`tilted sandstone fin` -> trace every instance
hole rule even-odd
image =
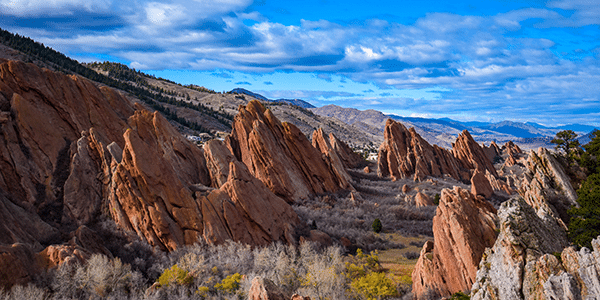
[[[479,262],[484,252],[485,248],[493,245],[496,237],[496,211],[490,203],[483,199],[474,197],[470,192],[459,187],[455,187],[451,190],[447,188],[443,190],[433,223],[434,241],[424,245],[421,255],[412,273],[413,287],[413,294],[419,298],[431,291],[441,296],[448,296],[456,292],[469,290],[475,279]]]

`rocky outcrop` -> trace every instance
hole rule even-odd
[[[486,250],[480,263],[475,282],[472,287],[471,299],[540,299],[543,292],[543,286],[540,282],[539,273],[545,268],[538,268],[540,258],[545,254],[561,252],[568,244],[565,231],[555,222],[548,222],[540,218],[532,207],[519,197],[514,197],[503,203],[498,212],[500,223],[500,233],[492,248]]]
[[[135,231],[152,245],[171,250],[185,244],[192,244],[202,239],[210,243],[222,243],[228,239],[255,245],[263,245],[273,241],[294,242],[294,228],[300,221],[289,205],[266,188],[262,182],[252,176],[244,165],[237,161],[224,145],[217,141],[207,143],[206,150],[209,171],[206,170],[204,155],[201,150],[174,132],[172,126],[157,112],[138,111],[130,119],[131,129],[126,131],[123,158],[116,168],[110,200],[112,215],[119,226]],[[218,189],[213,190],[200,188],[211,185]]]
[[[338,151],[331,144],[330,140],[326,139],[325,134],[321,128],[317,129],[319,130],[315,130],[312,136],[312,146],[321,152],[323,160],[329,165],[330,171],[331,173],[335,174],[336,177],[341,179],[344,188],[350,187],[350,183],[349,183],[352,179],[346,171],[346,166],[343,162]],[[338,140],[332,135],[329,136],[333,138],[334,142]],[[339,148],[341,144],[338,143]]]
[[[455,186],[453,190],[447,189],[443,190],[433,223],[434,242],[425,243],[418,261],[412,274],[413,286],[413,292],[418,298],[432,292],[441,296],[447,296],[459,291],[469,290],[475,280],[479,263],[486,247],[492,246],[496,238],[496,211],[490,203],[474,196],[468,191]]]
[[[94,231],[85,226],[80,226],[77,230],[73,232],[71,240],[67,243],[59,245],[51,245],[39,253],[37,254],[39,262],[43,268],[47,269],[66,264],[70,265],[77,264],[83,264],[93,255],[91,254],[99,253],[108,257],[112,257],[110,251],[103,246],[103,242]]]
[[[526,163],[527,170],[521,180],[518,191],[525,201],[534,208],[539,217],[547,221],[556,220],[566,229],[564,224],[568,222],[569,218],[567,211],[571,206],[577,206],[577,196],[569,180],[560,164],[546,148],[540,148],[537,153],[532,150]]]
[[[502,152],[501,148],[497,145],[495,141],[492,141],[489,147],[482,144],[482,148],[487,157],[489,161],[494,162],[496,158],[500,156]]]
[[[394,180],[402,178],[408,178],[414,176],[415,180],[424,180],[427,176],[440,177],[446,174],[456,179],[462,179],[467,178],[459,171],[459,164],[449,151],[444,150],[436,145],[432,146],[428,143],[412,128],[409,130],[400,123],[389,119],[386,124],[384,135],[384,141],[380,147],[378,153],[378,175],[382,177],[390,176]]]
[[[485,172],[486,170],[496,177],[499,176],[498,175],[491,161],[488,157],[481,146],[475,141],[467,130],[464,130],[457,138],[457,140],[452,145],[452,153],[461,165],[463,169],[471,170],[479,168],[481,170]]]
[[[48,245],[43,255],[48,266],[60,264],[72,258],[82,260],[99,250],[84,243],[79,228],[83,225],[93,224],[101,213],[109,214],[121,228],[133,231],[153,246],[168,250],[203,239],[210,243],[221,243],[228,239],[260,246],[271,241],[295,242],[294,229],[300,223],[297,216],[286,202],[275,195],[259,180],[253,177],[245,166],[221,142],[208,142],[204,151],[188,141],[161,115],[143,110],[140,106],[132,107],[127,99],[117,92],[76,76],[67,76],[19,62],[0,62],[0,108],[2,117],[0,127],[0,244],[7,245],[22,243],[35,252],[43,251],[41,244]],[[292,145],[306,145],[318,154],[302,134],[303,143],[293,143],[301,134],[290,127],[278,124],[286,138],[280,141]],[[299,146],[292,153],[311,155]],[[313,175],[312,180],[320,182],[322,178]],[[304,167],[311,171],[313,166],[309,163]],[[324,170],[328,170],[325,162],[321,161]]]
[[[473,174],[470,180],[471,182],[471,193],[475,196],[482,196],[487,199],[491,197],[494,191],[488,179],[484,173],[478,169],[476,169]]]
[[[247,106],[241,106],[234,120],[232,132],[227,139],[227,144],[231,151],[237,159],[245,164],[253,175],[259,179],[274,193],[290,202],[313,195],[331,192],[335,192],[348,187],[348,182],[331,171],[330,167],[321,157],[321,153],[312,146],[304,134],[292,124],[280,122],[270,111],[265,109],[259,101],[250,101]]]
[[[505,157],[506,156],[504,165],[508,167],[512,166],[516,164],[520,158],[520,155],[523,154],[522,150],[515,144],[511,141],[508,142],[504,144],[502,148],[502,153]]]
[[[248,300],[287,300],[291,297],[288,295],[269,280],[261,277],[254,277],[248,294]]]
[[[329,135],[329,142],[331,146],[339,156],[345,168],[357,168],[362,166],[366,164],[366,162],[359,154],[355,152],[344,142],[340,140],[331,132]],[[314,134],[313,137],[314,140]]]
[[[470,180],[473,170],[478,168],[484,172],[489,171],[494,177],[498,176],[494,167],[483,148],[477,144],[466,130],[460,134],[450,151],[428,143],[416,132],[414,128],[408,129],[398,122],[388,119],[384,134],[384,141],[378,151],[378,175],[384,177],[389,176],[393,179],[406,178],[413,176],[415,180],[422,181],[428,176],[436,177],[449,176],[457,180],[466,181]]]
[[[0,124],[0,169],[2,173],[0,177],[0,190],[5,190],[10,201],[28,211],[39,215],[43,221],[56,228],[62,221],[65,195],[74,191],[71,184],[65,188],[65,183],[69,177],[71,158],[77,150],[77,142],[81,137],[81,132],[93,128],[108,139],[122,146],[124,142],[122,135],[127,119],[133,112],[129,102],[117,92],[109,88],[96,86],[91,82],[76,76],[68,76],[19,62],[9,61],[0,64],[0,109],[8,114],[8,118]],[[75,172],[85,172],[86,166],[77,164]]]

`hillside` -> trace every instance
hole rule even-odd
[[[473,122],[461,122],[445,118],[441,119],[416,118],[391,115],[386,115],[380,112],[372,110],[361,111],[353,108],[345,108],[334,105],[329,105],[311,109],[315,114],[336,118],[360,128],[374,135],[382,135],[386,120],[390,118],[402,122],[408,127],[415,127],[418,133],[431,143],[449,148],[454,138],[466,128],[477,141],[488,144],[494,141],[501,143],[512,141],[525,149],[536,149],[541,146],[550,148],[555,146],[549,142],[559,130],[572,129],[581,135],[586,135],[595,128],[578,124],[573,125],[550,128],[536,124],[505,121],[497,123]]]

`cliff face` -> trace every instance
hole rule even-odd
[[[0,226],[0,265],[25,264],[21,269],[24,280],[39,266],[27,257],[34,255],[41,257],[45,267],[86,258],[92,253],[103,252],[100,241],[93,242],[92,233],[84,226],[94,223],[102,213],[110,215],[121,228],[133,231],[152,245],[167,250],[202,240],[211,243],[222,243],[228,239],[260,246],[273,241],[296,243],[295,231],[300,222],[296,214],[286,202],[274,194],[259,180],[253,177],[245,165],[237,160],[225,145],[217,141],[209,142],[204,151],[188,141],[161,115],[132,107],[128,100],[112,89],[100,87],[80,77],[63,75],[20,62],[4,61],[0,63]],[[300,134],[293,129],[279,124],[285,135],[284,143],[295,146]],[[293,153],[308,162],[306,168],[311,171],[310,156],[299,147]],[[273,138],[256,132],[252,136],[258,140]],[[8,286],[22,279],[5,281],[4,276],[0,283]],[[304,137],[303,143],[317,152]],[[67,242],[67,236],[75,237]]]
[[[417,298],[424,296],[430,289],[440,296],[447,296],[459,291],[469,290],[475,279],[479,262],[486,247],[491,247],[494,243],[496,236],[496,211],[490,203],[480,198],[476,198],[468,191],[455,186],[453,190],[447,189],[442,190],[440,202],[433,220],[433,226],[434,242],[424,245],[419,259],[412,274],[413,286],[413,292]]]
[[[348,183],[342,174],[336,174],[323,159],[320,152],[314,148],[304,134],[292,124],[280,122],[270,111],[265,109],[258,101],[250,101],[247,106],[241,106],[238,114],[234,120],[232,133],[227,140],[227,144],[237,159],[245,164],[253,175],[259,179],[274,193],[290,202],[313,195],[336,191],[348,187]]]

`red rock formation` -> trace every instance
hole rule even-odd
[[[117,165],[113,180],[113,193],[111,193],[111,213],[119,226],[135,231],[152,245],[171,250],[185,244],[192,244],[202,238],[210,243],[221,243],[228,239],[255,245],[261,245],[274,241],[294,242],[294,228],[299,222],[298,218],[289,205],[269,191],[262,182],[250,175],[246,167],[234,159],[230,153],[221,153],[228,150],[219,141],[211,142],[206,146],[210,151],[206,153],[212,179],[208,178],[202,151],[179,135],[172,132],[174,130],[160,114],[138,111],[130,118],[131,129],[125,133],[125,144],[122,161]],[[205,195],[199,192],[193,193],[191,189],[198,184],[206,186],[212,184],[220,188]],[[223,181],[223,176],[227,172],[227,181]],[[177,152],[176,158],[168,154]]]
[[[228,136],[227,141],[228,146],[237,159],[245,164],[253,175],[261,180],[274,193],[290,202],[316,194],[337,191],[347,186],[347,182],[333,173],[328,165],[321,157],[321,153],[313,147],[301,131],[293,125],[288,123],[281,123],[270,111],[265,109],[259,101],[250,101],[247,106],[241,106],[238,114],[234,120],[232,133]]]
[[[9,290],[15,284],[24,285],[31,281],[42,270],[37,263],[37,259],[35,254],[30,247],[24,244],[16,243],[18,244],[6,245],[0,245],[0,290],[4,289]]]
[[[412,128],[408,130],[401,123],[388,119],[384,134],[384,141],[379,149],[378,158],[378,175],[383,177],[390,176],[394,179],[407,178],[414,175],[416,179],[421,180],[428,176],[440,177],[445,174],[457,179],[462,179],[456,159],[447,151],[435,145],[433,147],[428,143]]]
[[[425,244],[418,261],[412,274],[413,286],[413,293],[418,297],[423,296],[430,289],[443,296],[447,296],[459,291],[469,290],[475,279],[480,259],[486,247],[490,247],[494,244],[496,237],[496,212],[492,205],[486,201],[475,198],[470,192],[455,186],[453,190],[444,189],[433,222],[434,242]]]
[[[463,169],[472,170],[478,167],[483,171],[487,170],[496,177],[498,176],[492,162],[485,153],[482,147],[476,142],[474,140],[467,130],[464,130],[457,138],[456,142],[452,144],[452,153],[460,163]]]
[[[340,157],[339,153],[326,138],[322,128],[317,129],[319,130],[315,130],[312,136],[312,146],[317,149],[322,153],[322,158],[329,166],[331,173],[335,174],[336,177],[341,179],[341,183],[343,188],[349,188],[350,186],[349,181],[352,180],[350,176],[346,171],[346,167],[342,161]],[[337,139],[333,135],[329,135],[334,138],[334,143]]]
[[[81,226],[72,234],[73,236],[68,243],[59,245],[51,245],[49,246],[41,252],[37,254],[39,263],[46,269],[52,268],[64,264],[83,264],[90,258],[92,254],[99,253],[112,258],[112,254],[102,244],[103,241],[99,238],[95,232],[85,226]]]
[[[494,191],[488,179],[485,174],[478,169],[476,169],[473,174],[471,178],[471,193],[475,196],[482,196],[487,199],[491,197]]]
[[[248,300],[287,300],[291,298],[289,296],[272,282],[270,280],[259,277],[252,278],[252,284],[248,293]],[[297,294],[293,296],[298,296]]]
[[[496,157],[500,156],[502,152],[500,148],[495,142],[496,141],[492,141],[490,144],[490,146],[488,147],[482,144],[482,148],[487,157],[489,161],[493,162]]]
[[[0,106],[6,119],[0,124],[0,169],[2,173],[0,180],[0,189],[10,192],[11,201],[31,212],[39,213],[43,220],[55,226],[62,221],[63,197],[69,191],[62,189],[69,175],[69,165],[72,153],[77,151],[76,141],[80,139],[82,131],[87,131],[92,127],[108,139],[122,146],[124,142],[122,136],[123,129],[127,126],[126,119],[134,112],[127,100],[114,90],[104,87],[99,88],[91,82],[76,76],[67,76],[20,62],[11,61],[0,63]],[[76,166],[81,172],[86,166]]]
[[[507,156],[505,160],[505,165],[508,167],[515,165],[520,157],[518,156],[523,153],[521,149],[511,141],[508,142],[504,144],[502,148],[502,153]]]
[[[361,166],[366,163],[364,159],[357,153],[352,150],[347,144],[340,140],[331,132],[329,135],[329,141],[332,147],[340,158],[345,168],[356,168]],[[314,134],[313,137],[314,140]]]
[[[384,177],[389,176],[393,179],[413,177],[417,181],[424,180],[427,176],[440,177],[447,175],[458,180],[466,181],[471,178],[471,171],[478,167],[482,170],[487,170],[494,176],[498,176],[494,167],[483,148],[477,144],[466,130],[459,135],[450,152],[435,145],[431,146],[412,128],[408,130],[402,124],[389,119],[386,124],[384,135],[384,141],[379,149],[378,158],[378,175]]]

